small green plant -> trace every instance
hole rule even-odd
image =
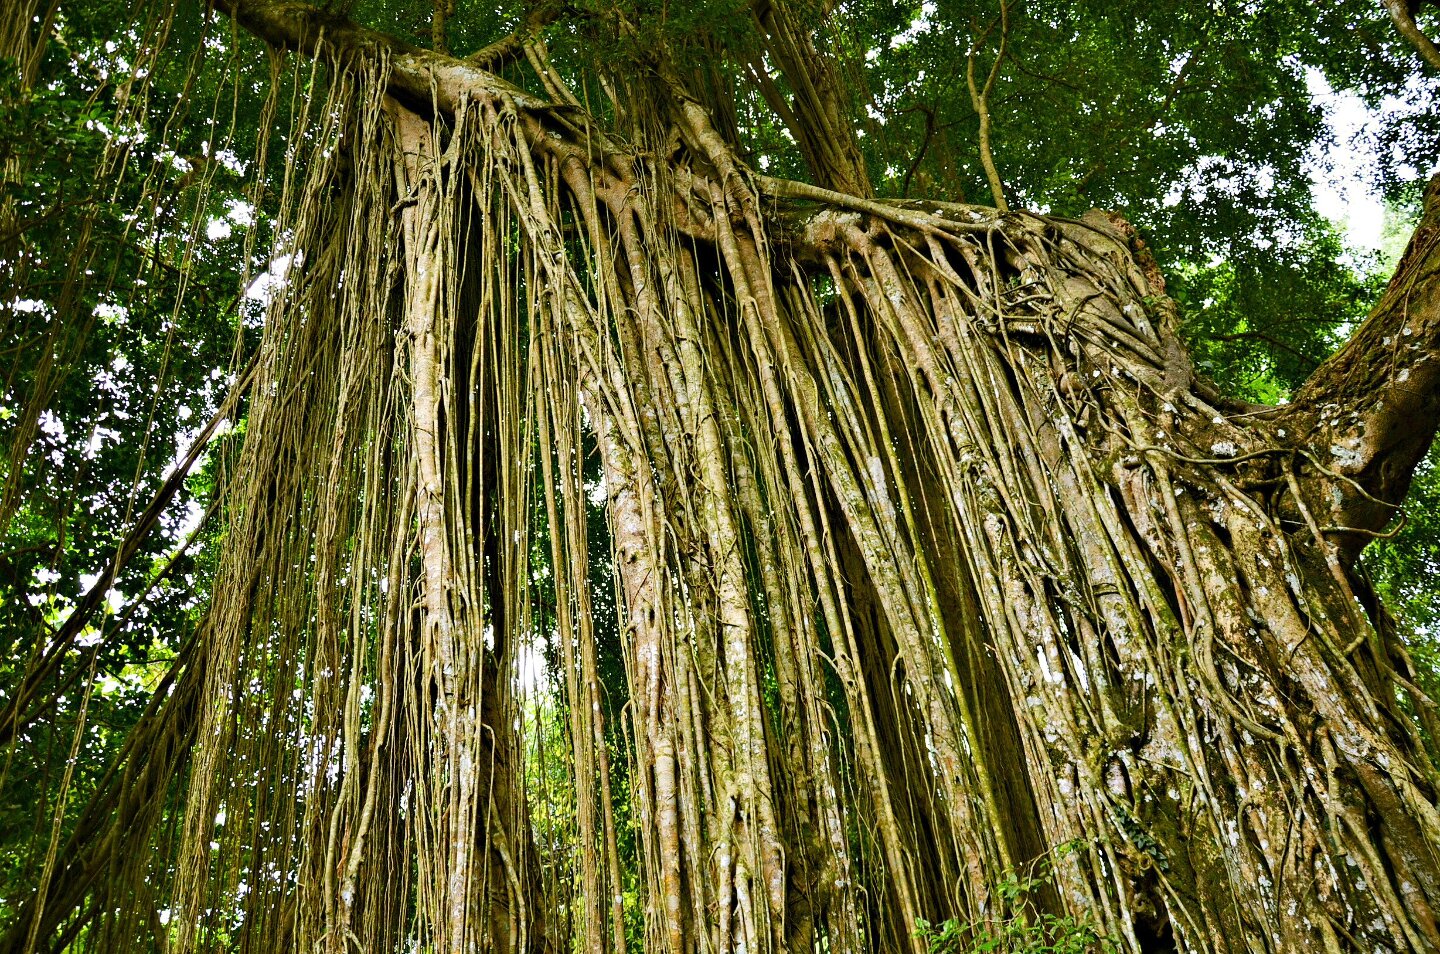
[[[974,921],[964,921],[952,918],[935,925],[923,918],[917,919],[914,935],[925,942],[928,954],[1089,954],[1094,951],[1109,954],[1119,949],[1113,939],[1100,933],[1090,916],[1056,915],[1038,912],[1030,897],[1054,880],[1053,860],[1082,848],[1081,842],[1066,842],[1038,859],[1024,875],[1012,870],[993,886],[998,908],[994,915]]]

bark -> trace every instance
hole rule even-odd
[[[1423,0],[1385,0],[1385,5],[1399,33],[1410,43],[1425,62],[1435,69],[1440,69],[1440,52],[1433,40],[1421,30],[1415,20],[1415,14],[1423,4]]]
[[[1281,419],[1288,423],[1315,488],[1316,515],[1324,515],[1322,530],[1337,546],[1343,564],[1349,568],[1364,545],[1396,518],[1415,469],[1433,442],[1440,417],[1440,177],[1434,178],[1425,191],[1421,219],[1379,303],[1350,339],[1311,376]]]
[[[459,59],[420,51],[300,3],[229,0],[219,6],[271,44],[310,52],[332,65],[335,88],[314,113],[324,135],[293,208],[299,247],[317,249],[312,281],[272,308],[258,385],[259,400],[244,464],[253,478],[218,589],[199,740],[180,869],[181,948],[202,946],[211,884],[234,886],[242,866],[205,852],[231,788],[212,777],[252,757],[287,784],[255,793],[242,829],[306,889],[247,900],[246,945],[399,947],[411,903],[422,943],[449,950],[625,949],[638,916],[648,951],[923,950],[916,922],[1001,917],[997,882],[1063,842],[1084,846],[1054,862],[1058,884],[1029,898],[1029,912],[1082,915],[1127,951],[1431,950],[1440,945],[1439,777],[1408,707],[1425,707],[1393,631],[1362,611],[1352,562],[1361,542],[1384,526],[1436,431],[1440,184],[1382,304],[1289,406],[1262,410],[1229,402],[1193,374],[1160,273],[1126,224],[872,198],[843,142],[828,158],[811,142],[818,187],[749,173],[663,50],[656,52],[655,139],[628,143]],[[577,937],[558,936],[538,903],[509,669],[532,628],[528,586],[536,500],[545,510],[575,795]],[[584,487],[576,468],[589,430],[602,461],[627,673],[624,750],[636,843],[635,901],[625,901],[594,627],[586,621]],[[786,66],[800,123],[834,126],[840,100],[822,71],[809,94]],[[798,69],[812,56],[808,38],[771,8],[755,14]],[[407,871],[397,894],[342,895],[390,865]],[[262,709],[305,730],[252,739]],[[361,717],[363,687],[383,694],[377,714]]]
[[[752,5],[751,12],[762,32],[765,52],[792,91],[789,100],[771,79],[762,63],[753,64],[751,69],[769,106],[785,121],[818,185],[857,196],[873,197],[873,189],[855,133],[855,126],[840,65],[833,57],[821,54],[816,47],[815,33],[800,21],[799,13],[788,4],[760,0]]]

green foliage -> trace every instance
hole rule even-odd
[[[1013,4],[1005,58],[989,105],[996,162],[1015,206],[1074,216],[1094,207],[1119,212],[1140,229],[1185,308],[1186,330],[1200,369],[1238,396],[1270,404],[1287,396],[1365,313],[1379,288],[1372,276],[1394,262],[1358,261],[1314,209],[1311,175],[1341,151],[1368,144],[1378,159],[1367,172],[1392,200],[1413,202],[1415,179],[1440,159],[1440,77],[1418,75],[1415,53],[1396,34],[1381,4],[1353,0],[1316,7],[1287,0],[1244,4],[1220,0],[1204,4],[1069,0],[1041,5]],[[970,48],[982,77],[998,54],[998,5],[959,0],[900,4],[863,0],[846,5],[845,47],[871,98],[861,140],[880,193],[989,202],[977,146],[978,119],[964,79]],[[1386,107],[1390,120],[1365,134],[1366,143],[1335,142],[1316,92],[1327,85]]]
[[[1039,894],[1055,880],[1053,861],[1083,849],[1083,842],[1070,842],[1061,845],[1035,862],[1026,875],[1011,870],[993,888],[997,911],[990,917],[972,921],[950,919],[935,925],[924,919],[917,919],[914,936],[924,941],[928,954],[1087,954],[1091,952],[1114,952],[1120,949],[1114,939],[1100,934],[1089,916],[1057,915],[1039,910]]]
[[[1169,292],[1180,302],[1185,319],[1184,331],[1198,369],[1221,385],[1227,393],[1256,402],[1274,404],[1287,398],[1343,339],[1345,330],[1363,317],[1384,283],[1378,273],[1362,274],[1344,261],[1345,249],[1332,228],[1314,223],[1302,242],[1292,245],[1276,244],[1260,253],[1245,252],[1199,264],[1180,263],[1170,278]]]
[[[1404,521],[1391,538],[1375,541],[1365,552],[1364,560],[1388,609],[1396,616],[1428,683],[1427,688],[1433,698],[1440,687],[1440,584],[1440,481],[1440,447],[1435,447],[1416,471],[1408,497],[1402,510]]]
[[[241,322],[236,282],[249,232],[269,227],[265,208],[236,213],[247,197],[219,155],[239,150],[258,125],[259,103],[246,103],[230,118],[221,107],[223,56],[191,77],[186,58],[159,61],[150,73],[150,96],[123,101],[127,67],[144,55],[134,5],[97,1],[65,6],[31,85],[23,84],[14,63],[0,63],[0,224],[0,495],[13,488],[19,506],[0,525],[0,705],[7,702],[86,592],[97,586],[107,593],[99,611],[58,656],[58,667],[25,719],[27,727],[14,747],[4,746],[0,815],[0,922],[19,893],[33,886],[54,824],[61,845],[200,615],[223,525],[215,520],[181,553],[188,531],[216,494],[228,442],[217,442],[133,558],[110,581],[101,578],[117,547],[227,391],[236,346],[252,344],[257,330]],[[172,25],[177,49],[194,52],[203,42],[198,8]],[[29,410],[40,412],[34,441],[15,443]],[[120,178],[96,177],[106,166],[126,171]],[[198,186],[201,170],[214,178],[209,192]]]

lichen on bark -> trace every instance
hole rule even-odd
[[[1411,662],[1353,566],[1360,542],[1383,529],[1435,430],[1438,188],[1395,280],[1373,314],[1288,406],[1261,408],[1227,399],[1193,372],[1160,273],[1125,222],[874,198],[826,71],[798,102],[818,186],[754,175],[662,48],[621,129],[517,89],[469,61],[412,47],[300,3],[228,0],[216,6],[273,46],[301,51],[328,71],[291,135],[312,148],[281,204],[302,267],[269,306],[228,537],[207,624],[151,728],[189,753],[162,763],[187,787],[169,894],[177,932],[101,917],[132,871],[115,848],[55,869],[4,944],[21,951],[85,923],[116,950],[164,937],[185,950],[227,942],[243,949],[621,951],[923,950],[915,925],[994,912],[996,884],[1055,845],[1077,843],[1035,905],[1084,916],[1128,951],[1433,950],[1440,942],[1439,782]],[[573,871],[557,876],[538,834],[516,667],[549,612],[563,703]],[[589,560],[613,562],[626,703],[608,706],[592,609]],[[791,71],[822,55],[781,8],[767,8],[775,63]],[[112,845],[149,845],[156,816],[115,810],[92,834]],[[582,458],[593,445],[603,476],[609,554],[589,526]],[[533,575],[543,563],[554,605],[542,607]],[[134,753],[122,777],[154,790]]]

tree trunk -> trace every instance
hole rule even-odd
[[[1035,892],[1020,915],[1071,912],[1130,951],[1434,950],[1440,943],[1439,776],[1409,707],[1432,719],[1396,636],[1367,616],[1352,564],[1363,540],[1383,528],[1435,430],[1440,318],[1439,188],[1386,298],[1289,407],[1260,408],[1226,400],[1193,374],[1159,273],[1128,226],[1098,215],[1075,221],[942,203],[907,204],[747,174],[701,104],[664,68],[654,110],[670,127],[623,143],[462,60],[418,50],[295,3],[219,3],[269,43],[315,52],[334,66],[330,93],[312,114],[324,134],[286,207],[306,267],[270,312],[251,425],[244,516],[215,596],[218,638],[205,644],[213,710],[202,718],[181,872],[184,950],[214,944],[210,899],[266,859],[307,876],[248,905],[240,946],[399,949],[407,936],[443,950],[625,949],[628,936],[593,631],[584,618],[585,507],[575,459],[589,429],[599,446],[621,606],[640,915],[645,951],[925,950],[916,923],[1010,917],[1000,882],[1060,844],[1054,889]],[[545,507],[566,677],[582,888],[579,938],[556,937],[534,876],[510,667],[527,638],[533,500]],[[238,809],[239,787],[214,777],[239,764],[285,781]],[[849,185],[864,173],[841,142],[820,181]],[[837,108],[824,83],[798,95],[817,117]],[[398,870],[411,915],[374,881]],[[786,55],[801,63],[812,48],[783,22]],[[221,809],[240,833],[207,852]],[[262,711],[288,735],[261,738]],[[243,688],[263,662],[268,683]]]

